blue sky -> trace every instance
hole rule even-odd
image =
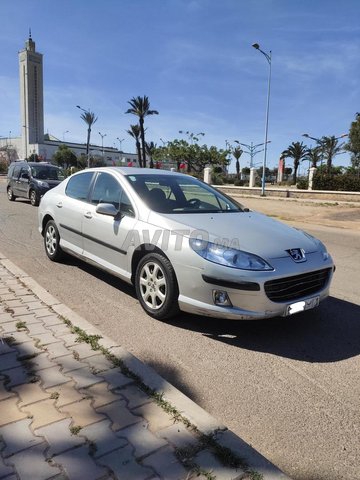
[[[128,107],[127,101],[134,96],[148,94],[152,108],[159,111],[159,115],[147,119],[147,140],[158,143],[180,137],[179,130],[205,133],[202,142],[225,149],[225,140],[256,144],[264,141],[268,64],[262,54],[250,46],[257,42],[265,52],[272,51],[272,83],[269,126],[268,166],[276,166],[281,153],[293,141],[309,141],[300,135],[305,132],[316,137],[348,133],[350,125],[360,108],[360,1],[353,0],[185,0],[1,0],[0,136],[20,135],[18,65],[17,52],[24,47],[30,27],[37,51],[44,53],[44,74],[45,130],[61,139],[66,131],[65,141],[86,142],[86,128],[75,105],[94,111],[99,118],[92,131],[92,143],[102,144],[99,132],[106,134],[104,145],[119,147],[118,137],[123,140],[122,149],[132,153],[135,147],[126,130],[137,119],[124,113]],[[350,157],[346,154],[337,157],[335,164],[348,165]],[[241,159],[242,166],[248,164],[249,156],[244,154]],[[263,162],[261,152],[255,162]]]

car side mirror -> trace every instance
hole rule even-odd
[[[115,217],[119,214],[119,210],[112,204],[110,203],[99,203],[96,208],[96,212],[100,214],[110,216]]]

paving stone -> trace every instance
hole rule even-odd
[[[111,422],[108,420],[104,420],[91,425],[84,428],[79,432],[79,436],[82,436],[87,438],[89,442],[93,442],[96,447],[94,455],[95,458],[99,457],[112,451],[122,447],[128,444],[127,440],[116,435],[111,429]]]
[[[7,457],[32,446],[44,442],[43,438],[37,437],[32,433],[30,429],[31,419],[23,419],[0,428],[0,437],[2,437],[5,444],[5,449],[1,452],[4,457]]]
[[[7,307],[12,309],[16,307],[20,307],[24,306],[22,302],[17,298],[16,293],[14,299],[5,300],[4,302]]]
[[[37,322],[37,323],[28,324],[27,322],[26,327],[27,327],[29,336],[33,337],[34,336],[46,333],[48,331],[45,327],[41,322]]]
[[[88,451],[88,447],[80,447],[73,449],[66,452],[53,458],[53,461],[62,466],[69,480],[97,480],[101,478],[109,478],[108,473],[106,469],[97,465],[89,455]]]
[[[15,386],[31,382],[31,381],[34,377],[34,375],[30,373],[27,369],[21,366],[16,368],[10,369],[3,372],[8,378],[7,380],[8,380],[6,384],[7,388],[11,388]]]
[[[178,448],[187,447],[185,446],[193,445],[197,444],[199,440],[195,434],[193,434],[181,423],[176,423],[168,427],[157,432],[157,436],[165,440],[169,443]]]
[[[36,347],[34,343],[32,342],[27,342],[24,344],[18,345],[14,345],[14,350],[15,348],[18,353],[20,357],[29,358],[27,357],[43,354],[44,352],[45,351],[40,348]]]
[[[136,462],[135,458],[133,456],[133,448],[130,446],[126,446],[122,448],[97,459],[97,462],[110,468],[118,479],[128,479],[145,480],[153,477],[155,472],[150,468],[145,466],[145,467]]]
[[[20,315],[24,315],[32,313],[33,312],[30,312],[26,306],[19,306],[17,307],[13,307],[12,310],[13,310],[12,314],[15,318],[16,317]]]
[[[20,480],[46,480],[62,472],[57,466],[52,466],[47,462],[45,460],[45,451],[48,446],[46,443],[43,443],[27,449],[11,457],[11,463],[14,465]]]
[[[124,375],[117,369],[111,369],[105,372],[101,372],[101,377],[106,380],[106,381],[109,385],[109,389],[113,389],[125,386],[126,385],[133,383],[133,380],[128,377]]]
[[[0,356],[0,371],[2,371],[21,366],[21,363],[19,362],[17,358],[18,356],[17,352],[10,352],[12,353],[5,354]]]
[[[223,466],[209,451],[205,450],[199,453],[194,457],[193,461],[201,468],[209,472],[218,480],[231,480],[238,477],[240,474],[244,474],[244,471],[241,469],[232,468]]]
[[[85,363],[75,359],[71,353],[70,355],[58,357],[53,360],[61,367],[61,369],[62,373],[66,374],[65,373],[85,367],[86,365]]]
[[[62,356],[68,355],[69,353],[68,349],[65,346],[63,342],[60,341],[57,343],[50,344],[46,346],[46,350],[50,359],[56,358]]]
[[[179,461],[176,457],[173,451],[170,447],[168,447],[145,458],[142,462],[143,465],[151,467],[163,478],[167,480],[182,480],[187,478],[187,471]]]
[[[174,424],[174,419],[171,418],[171,416],[162,410],[161,407],[152,402],[153,403],[146,404],[138,408],[132,410],[133,414],[140,415],[149,423],[149,428],[152,432],[156,432]]]
[[[134,384],[118,390],[116,391],[121,394],[125,399],[127,401],[127,405],[130,410],[145,404],[151,402],[151,399],[144,392],[140,390],[141,389]]]
[[[13,397],[15,394],[13,392],[6,389],[4,383],[5,377],[0,377],[0,401],[10,397]],[[1,358],[0,360],[1,362]],[[1,406],[1,402],[0,404]]]
[[[79,342],[77,341],[78,337],[78,335],[71,333],[67,333],[62,335],[58,334],[59,335],[59,339],[64,342],[67,347],[71,347],[75,345],[78,345]]]
[[[14,470],[13,466],[6,466],[3,460],[0,455],[0,479],[5,479],[6,476],[6,480],[17,480],[17,478],[14,473],[14,475],[10,477],[10,476],[14,471]]]
[[[74,381],[75,381],[77,389],[78,388],[85,388],[95,384],[98,383],[102,382],[102,378],[98,377],[98,376],[93,374],[89,369],[89,367],[85,367],[85,368],[74,370],[65,374],[66,376]]]
[[[141,422],[116,432],[117,436],[125,439],[134,447],[135,451],[134,456],[138,458],[148,455],[153,452],[168,444],[163,438],[159,438],[147,429],[147,422]]]
[[[93,401],[92,406],[95,408],[114,402],[114,401],[123,400],[123,397],[119,394],[114,393],[108,389],[108,385],[105,381],[100,383],[96,384],[87,388],[83,390],[84,395],[90,396]]]
[[[44,392],[38,383],[27,383],[29,384],[24,384],[11,389],[18,394],[20,400],[19,407],[21,408],[29,404],[33,403],[50,398],[50,394]]]
[[[24,331],[14,331],[16,332],[12,332],[11,335],[14,339],[13,345],[16,345],[32,341],[33,339]]]
[[[22,321],[26,323],[26,326],[36,323],[41,323],[41,320],[35,317],[35,315],[29,312],[25,315],[21,316],[21,315],[16,317],[16,323],[20,321]]]
[[[34,372],[56,366],[48,357],[46,353],[42,353],[34,356],[28,356],[18,357],[18,360],[21,360],[26,367],[31,369]]]
[[[69,378],[63,375],[61,371],[59,366],[55,366],[53,367],[38,371],[37,374],[39,375],[42,386],[45,389],[66,383],[69,381]]]
[[[32,313],[38,318],[47,317],[51,313],[49,309],[50,308],[44,308],[43,304],[42,306],[41,304],[41,308],[39,308],[31,310],[31,314]]]
[[[106,371],[106,372],[114,368],[114,366],[111,361],[109,361],[103,354],[99,354],[86,358],[85,360],[90,367],[97,370],[99,373],[102,372]]]
[[[121,400],[110,404],[99,407],[96,410],[107,415],[113,423],[112,424],[112,430],[116,431],[131,425],[145,420],[139,416],[135,416],[127,409],[125,400]]]
[[[46,392],[54,397],[56,401],[55,403],[58,408],[62,407],[71,403],[78,402],[84,398],[84,396],[76,390],[73,382],[68,382],[68,383],[47,389],[46,388]]]
[[[35,403],[29,404],[25,407],[21,407],[23,412],[28,414],[29,417],[32,418],[32,429],[37,429],[55,422],[57,422],[69,416],[59,411],[55,406],[55,399],[46,399]]]
[[[58,324],[63,324],[64,322],[56,315],[48,315],[44,317],[41,317],[41,320],[45,326],[50,326]],[[49,314],[49,311],[48,312]]]
[[[76,352],[80,359],[83,359],[97,354],[97,352],[93,350],[92,350],[91,346],[86,343],[76,343],[76,345],[73,345],[71,349]]]
[[[54,423],[45,427],[39,428],[35,430],[35,434],[45,438],[50,446],[49,450],[47,452],[47,456],[51,457],[55,455],[58,455],[72,448],[85,444],[85,439],[79,436],[71,434],[70,427],[72,419],[68,418]]]
[[[36,310],[38,312],[39,310],[44,308],[44,304],[40,301],[36,300],[38,301],[26,302],[29,310],[32,311],[32,310]]]
[[[16,324],[18,323],[18,320],[14,321],[12,317],[9,314],[9,321],[7,321],[1,322],[1,328],[3,333],[10,333],[17,332]]]
[[[0,427],[25,418],[27,417],[27,414],[19,410],[17,405],[13,398],[8,398],[0,402]]]
[[[57,324],[48,326],[47,329],[51,331],[56,335],[61,335],[68,334],[69,332],[69,328],[64,322]],[[61,340],[64,340],[64,337],[62,336]]]
[[[45,332],[47,333],[39,334],[36,337],[40,342],[41,345],[44,346],[58,342],[59,342],[59,338],[55,337],[52,332]]]
[[[37,302],[39,301],[38,297],[37,297],[29,292],[30,291],[27,291],[22,294],[20,293],[22,292],[16,292],[19,297],[19,299],[28,304],[29,303]]]
[[[95,411],[91,404],[91,400],[83,399],[81,401],[64,406],[59,409],[63,414],[72,417],[74,426],[79,426],[84,427],[91,424],[104,420],[105,417],[99,412]]]

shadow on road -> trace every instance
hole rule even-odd
[[[182,314],[171,322],[174,326],[198,332],[212,339],[236,347],[255,351],[272,353],[272,354],[301,361],[326,363],[340,361],[360,354],[360,306],[330,296],[318,309],[306,312],[285,318],[279,318],[257,321],[230,321]]]

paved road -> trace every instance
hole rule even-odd
[[[141,359],[156,368],[159,373],[263,454],[295,480],[360,480],[360,426],[359,421],[360,393],[360,304],[358,290],[360,282],[360,232],[306,224],[307,230],[324,240],[335,258],[337,269],[331,297],[320,309],[285,320],[274,320],[263,322],[227,322],[186,315],[182,315],[170,323],[155,321],[143,313],[130,287],[112,277],[74,260],[59,265],[50,263],[44,254],[41,239],[37,231],[37,209],[22,201],[11,203],[7,201],[4,193],[4,184],[0,182],[0,248],[6,255],[62,301]]]

